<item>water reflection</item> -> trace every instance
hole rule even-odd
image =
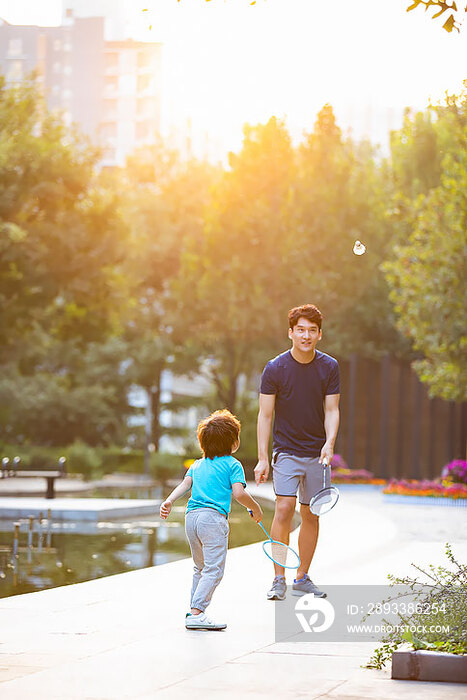
[[[168,522],[155,517],[130,521],[126,519],[96,522],[54,522],[45,518],[34,521],[32,529],[30,518],[24,518],[17,521],[0,521],[0,598],[65,585],[72,584],[168,562],[191,556],[184,532],[185,505],[176,505]],[[261,539],[261,531],[248,516],[244,508],[234,503],[230,520],[231,525],[229,547],[241,546]],[[270,528],[273,512],[270,503],[266,501],[263,505],[265,525]]]

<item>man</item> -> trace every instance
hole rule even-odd
[[[269,361],[264,369],[261,379],[257,433],[258,439],[258,463],[255,469],[256,484],[267,480],[270,468],[268,450],[272,418],[274,414],[273,439],[273,484],[276,497],[275,513],[270,536],[275,540],[288,544],[291,525],[296,503],[297,489],[299,494],[301,521],[298,543],[301,564],[292,588],[293,595],[313,594],[318,597],[326,597],[326,593],[320,591],[309,577],[308,572],[316,547],[319,530],[319,517],[311,513],[309,505],[312,498],[322,487],[324,458],[331,464],[339,423],[339,370],[337,360],[315,349],[321,337],[322,314],[315,305],[307,304],[290,310],[288,315],[289,325],[288,336],[292,343],[292,348]],[[286,584],[283,567],[274,563],[275,577],[267,596],[271,600],[283,600],[286,595]]]

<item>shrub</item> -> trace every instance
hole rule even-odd
[[[467,460],[453,460],[444,466],[441,473],[441,478],[449,479],[456,483],[467,484]]]
[[[59,452],[56,448],[36,447],[32,447],[28,453],[23,454],[20,452],[21,459],[20,468],[41,469],[54,469],[58,468],[58,459],[64,452]]]
[[[151,455],[150,462],[151,474],[157,479],[164,482],[170,479],[181,479],[185,474],[184,457],[180,455],[156,452]]]
[[[447,542],[445,551],[447,557],[454,568],[429,565],[429,572],[416,565],[411,564],[428,579],[426,583],[410,576],[400,578],[388,574],[391,586],[401,584],[410,588],[416,602],[420,603],[422,612],[416,613],[407,616],[399,615],[399,624],[382,639],[383,645],[375,650],[366,667],[381,669],[399,646],[407,642],[411,644],[414,650],[422,649],[439,651],[457,654],[467,654],[467,631],[464,626],[467,615],[467,566],[459,563],[453,555],[451,547]],[[412,625],[420,629],[427,624],[426,610],[436,610],[435,614],[430,615],[428,631],[422,632],[422,636],[416,639],[409,629]],[[395,600],[391,598],[383,602]],[[431,631],[431,629],[443,631]]]
[[[131,450],[114,446],[109,448],[103,448],[98,451],[102,462],[102,468],[105,474],[121,471],[122,472],[143,474],[144,470],[144,450]]]
[[[102,463],[97,450],[80,441],[77,441],[66,449],[65,455],[67,458],[67,473],[78,473],[83,474],[86,479],[98,478],[102,475],[101,464]]]

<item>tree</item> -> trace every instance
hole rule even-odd
[[[467,12],[467,6],[458,10],[455,0],[451,0],[451,2],[447,2],[444,0],[410,0],[411,4],[407,8],[408,12],[413,10],[420,6],[424,6],[426,11],[432,6],[436,12],[432,15],[432,19],[435,19],[443,15],[447,12],[451,12],[444,21],[443,27],[448,33],[455,29],[459,32],[463,21],[463,14]],[[250,0],[249,3],[252,6],[256,5],[256,0]],[[212,0],[206,0],[206,2],[210,2]],[[179,3],[181,0],[177,0]],[[149,28],[151,29],[152,24]],[[148,10],[143,10],[144,12]]]
[[[208,164],[194,160],[183,162],[178,153],[159,144],[154,148],[137,153],[129,159],[125,170],[121,175],[123,189],[129,193],[125,201],[124,215],[131,232],[131,244],[126,262],[126,273],[131,282],[131,307],[126,319],[123,337],[126,344],[127,358],[126,376],[131,382],[144,388],[151,403],[151,421],[150,440],[158,450],[163,429],[160,423],[161,401],[161,380],[163,371],[169,368],[175,372],[197,369],[197,356],[183,338],[184,328],[179,343],[175,340],[174,329],[178,322],[174,309],[172,281],[179,272],[180,262],[189,236],[197,238],[202,227],[203,211],[211,182],[216,176],[216,169]],[[178,396],[177,405],[165,406],[172,409],[184,407],[185,402]],[[165,433],[178,431],[164,429]]]
[[[431,19],[435,19],[441,16],[446,12],[451,12],[445,20],[442,28],[451,33],[454,28],[459,32],[462,24],[463,19],[462,15],[467,12],[467,5],[459,11],[455,0],[452,0],[450,3],[443,0],[411,0],[411,4],[407,7],[407,11],[411,11],[420,6],[424,6],[426,12],[431,6],[436,10]]]
[[[277,349],[279,339],[286,337],[285,319],[287,310],[296,300],[293,271],[289,267],[294,235],[292,223],[295,171],[295,156],[287,130],[281,121],[272,117],[266,125],[245,126],[243,146],[240,152],[229,156],[229,167],[213,190],[205,215],[205,221],[201,237],[192,237],[188,248],[182,258],[182,266],[176,284],[178,299],[177,311],[201,356],[208,359],[207,370],[215,386],[217,405],[235,411],[238,407],[241,374],[248,377],[259,369],[272,349]]]
[[[117,191],[105,187],[103,177],[94,170],[99,153],[75,132],[66,132],[62,124],[47,111],[32,81],[10,90],[0,80],[0,363],[2,371],[0,385],[3,406],[2,437],[54,444],[79,437],[94,443],[114,440],[121,422],[115,411],[121,400],[120,386],[91,374],[93,362],[102,369],[103,357],[96,349],[97,342],[104,343],[119,328],[119,318],[127,299],[127,286],[122,273],[126,233],[119,211]]]
[[[295,274],[302,284],[301,298],[316,302],[325,317],[322,347],[344,358],[354,352],[368,356],[376,356],[389,352],[400,355],[405,353],[406,349],[394,327],[395,320],[388,299],[388,286],[378,267],[385,258],[391,243],[391,229],[387,211],[390,183],[384,168],[376,158],[375,149],[368,143],[355,144],[350,138],[344,138],[336,122],[331,105],[325,105],[318,115],[312,132],[308,134],[299,151],[298,192],[296,202]],[[363,240],[368,250],[362,257],[355,256],[352,251],[355,240]]]
[[[465,272],[465,255],[467,239],[467,99],[465,95],[460,99],[448,98],[446,106],[439,108],[437,128],[441,137],[448,127],[451,148],[442,158],[440,184],[425,194],[420,194],[414,203],[414,226],[407,242],[396,247],[394,260],[384,266],[391,289],[391,296],[398,318],[398,326],[411,340],[415,349],[423,355],[414,365],[420,379],[428,385],[431,395],[453,400],[466,400],[467,376],[465,318],[467,291]]]
[[[80,337],[83,342],[101,337],[114,326],[116,309],[120,307],[125,299],[124,280],[119,274],[125,234],[118,212],[117,193],[102,188],[100,178],[93,172],[99,154],[75,133],[66,133],[62,124],[47,112],[34,85],[29,82],[15,88],[7,89],[0,78],[0,348],[0,361],[15,354],[15,347],[37,323],[55,337]]]

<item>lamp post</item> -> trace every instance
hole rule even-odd
[[[61,456],[58,461],[60,471],[62,476],[64,476],[66,473],[66,461],[67,461],[66,457],[62,456]]]
[[[5,478],[7,475],[7,467],[10,461],[8,457],[3,457],[2,460],[2,478]]]

